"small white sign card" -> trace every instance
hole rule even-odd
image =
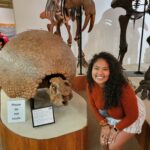
[[[39,108],[35,109],[31,109],[32,116],[33,126],[34,127],[40,126],[43,125],[50,124],[55,122],[54,115],[53,106],[49,106],[47,107]]]
[[[17,100],[8,100],[7,103],[7,115],[8,123],[12,123],[25,122],[25,100],[23,99],[19,99]]]

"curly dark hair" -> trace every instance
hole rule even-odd
[[[107,109],[113,106],[117,106],[119,103],[122,92],[122,87],[125,85],[127,85],[128,81],[125,76],[124,76],[122,67],[118,61],[114,56],[109,53],[105,52],[100,52],[99,54],[95,54],[91,60],[88,67],[87,74],[87,80],[91,91],[94,84],[94,81],[92,77],[92,72],[93,66],[97,60],[102,59],[104,59],[109,65],[110,74],[109,77],[108,81],[106,81],[104,88],[104,96],[105,102],[104,109]]]

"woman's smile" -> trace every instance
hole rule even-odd
[[[103,59],[98,59],[100,60],[97,60],[93,66],[92,71],[92,76],[94,81],[100,86],[104,86],[105,82],[109,79],[109,76],[110,72],[108,63]]]

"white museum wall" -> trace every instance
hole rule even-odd
[[[111,0],[104,1],[102,0],[95,0],[96,8],[96,16],[95,25],[93,29],[90,33],[87,33],[88,28],[83,32],[82,37],[82,47],[85,54],[85,58],[88,60],[96,53],[100,52],[101,51],[106,51],[110,52],[116,56],[117,57],[118,57],[119,49],[119,43],[120,29],[118,20],[119,16],[125,14],[125,10],[121,8],[112,9],[111,6]],[[17,33],[28,30],[32,29],[36,29],[47,30],[46,26],[49,21],[45,19],[43,20],[39,18],[39,14],[44,10],[45,6],[47,0],[38,1],[37,3],[37,0],[13,0],[14,9],[15,13],[16,27]],[[142,18],[135,22],[135,26],[133,29],[133,21],[130,21],[128,25],[127,34],[128,50],[124,58],[124,60],[123,64],[138,64],[139,58],[141,32],[142,22]],[[146,39],[150,34],[150,27],[148,23],[149,21],[150,23],[150,16],[146,13],[145,26],[143,43],[141,63],[145,63],[143,62],[149,63],[150,61],[150,48],[147,42],[146,43]],[[74,55],[77,57],[78,53],[77,45],[74,41],[72,47]],[[64,40],[66,41],[67,39],[67,32],[63,25],[62,30],[62,35]],[[76,27],[75,23],[72,23],[72,27],[73,37],[76,29]],[[84,16],[83,18],[83,23],[84,21]]]
[[[118,19],[120,15],[124,15],[125,14],[125,10],[121,8],[117,8],[113,9],[111,7],[111,0],[104,1],[102,0],[95,0],[96,8],[96,18],[95,25],[91,33],[87,35],[87,31],[83,33],[83,48],[86,55],[86,58],[89,60],[93,54],[97,53],[101,51],[106,51],[110,52],[116,56],[117,57],[118,57],[119,49],[120,29]],[[124,59],[123,64],[137,64],[139,61],[139,53],[140,49],[141,33],[142,22],[142,18],[135,22],[135,26],[133,29],[133,21],[130,21],[128,25],[127,34],[128,51],[125,55]],[[150,15],[146,14],[145,23],[144,37],[143,41],[142,56],[141,61],[142,63],[146,62],[150,62],[150,47],[146,41],[146,39],[150,34],[150,24],[149,26],[150,19]]]
[[[36,29],[44,29],[46,25],[46,20],[41,20],[39,17],[41,11],[43,11],[45,6],[46,0],[36,1],[38,0],[13,0],[14,11],[15,15],[16,25],[16,32],[19,33],[27,30]]]
[[[18,33],[29,30],[35,29],[46,30],[47,32],[47,25],[49,22],[50,21],[46,19],[42,19],[40,18],[40,14],[43,10],[44,11],[47,0],[43,0],[39,1],[35,0],[13,0],[14,11],[15,15],[16,25],[16,32]],[[62,27],[62,33],[64,41],[67,41],[68,36],[67,36],[66,32],[67,33],[66,29],[63,24]]]

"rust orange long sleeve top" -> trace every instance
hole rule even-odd
[[[118,106],[116,107],[109,108],[107,111],[109,116],[110,116],[115,119],[119,119],[120,120],[116,125],[116,127],[120,130],[121,130],[127,127],[133,123],[138,117],[138,112],[137,99],[135,94],[133,90],[129,85],[123,87],[123,91],[122,93],[121,100]],[[99,112],[98,110],[101,109],[103,109],[104,103],[103,93],[103,89],[95,83],[93,88],[91,92],[88,85],[87,86],[87,92],[88,98],[93,110],[96,117],[99,122],[105,119]]]

